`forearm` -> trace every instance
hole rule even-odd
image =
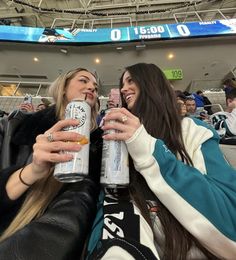
[[[24,168],[22,172],[22,168],[19,169],[12,174],[9,178],[6,184],[6,191],[8,196],[11,200],[15,200],[17,199],[28,190],[31,185],[35,183],[38,179],[38,176],[34,173],[32,168],[32,164],[30,164],[25,167]],[[21,180],[20,177],[20,171],[21,173]],[[23,183],[22,181],[23,179]]]

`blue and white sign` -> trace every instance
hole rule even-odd
[[[0,27],[0,41],[29,42],[48,43],[89,44],[109,43],[120,42],[127,42],[141,40],[148,41],[148,40],[188,38],[195,37],[206,37],[225,35],[231,35],[236,34],[236,19],[231,19],[227,20],[220,20],[208,22],[195,22],[172,24],[161,24],[145,26],[130,27],[110,28],[88,29],[59,29],[55,28],[51,29],[27,27],[6,26],[2,25]]]

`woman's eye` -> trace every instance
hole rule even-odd
[[[87,83],[87,80],[85,79],[81,79],[78,81],[85,83]]]
[[[129,82],[130,84],[134,82],[133,81],[130,77],[128,80],[128,84]]]

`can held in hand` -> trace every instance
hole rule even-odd
[[[103,140],[102,159],[100,182],[104,187],[109,188],[124,188],[128,186],[129,184],[129,174],[128,157],[128,153],[126,145],[124,141],[110,140]],[[109,133],[113,133],[117,130],[109,130],[105,132],[105,134]],[[109,110],[107,110],[106,113],[109,113]],[[110,121],[111,122],[114,120]]]
[[[62,153],[66,153],[73,154],[74,158],[70,161],[57,163],[54,170],[54,177],[61,182],[69,183],[74,182],[80,181],[88,175],[89,161],[89,146],[90,136],[91,114],[91,108],[89,104],[84,100],[74,100],[68,104],[65,111],[65,119],[75,119],[79,120],[79,125],[64,128],[64,131],[76,132],[84,136],[84,138],[78,142],[83,145],[82,149],[77,152],[66,151],[62,151]]]

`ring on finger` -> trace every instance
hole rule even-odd
[[[124,116],[122,116],[121,120],[124,124],[128,119],[126,115],[125,114]]]
[[[49,142],[53,142],[54,141],[53,134],[54,133],[48,133],[47,135],[47,139]]]

